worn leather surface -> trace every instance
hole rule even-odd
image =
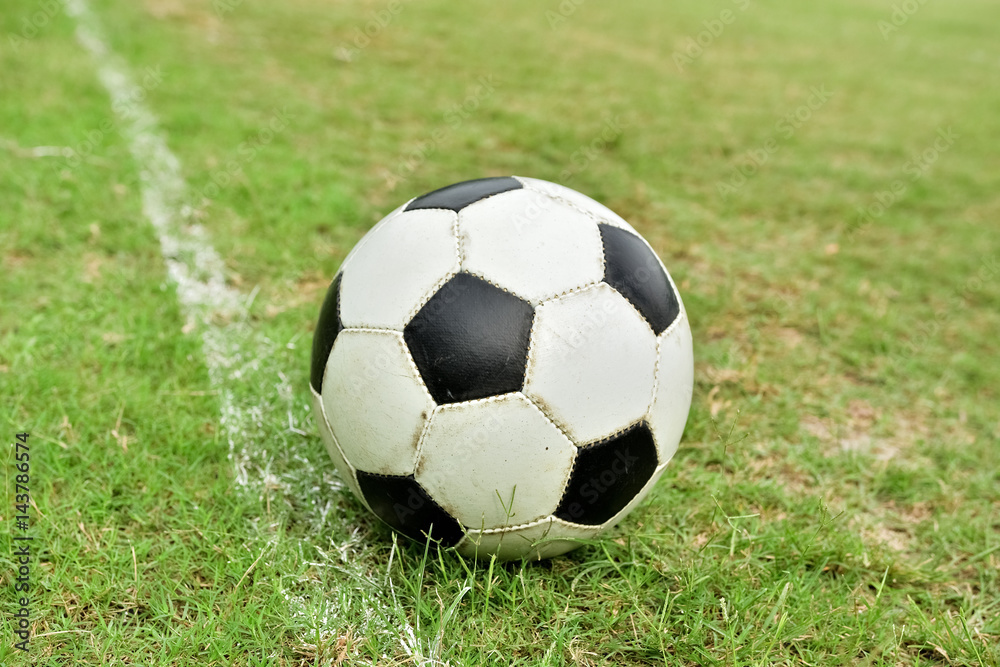
[[[477,399],[519,390],[523,384],[530,334],[534,311],[531,305],[515,296],[481,279],[466,273],[459,273],[438,290],[404,329],[404,337],[428,390],[439,405]]]
[[[628,505],[651,477],[657,467],[657,453],[652,434],[648,426],[643,422],[616,436],[580,449],[568,484],[555,516],[570,522],[587,525],[599,525],[609,520]]]
[[[630,301],[647,321],[658,336],[679,316],[679,305],[674,291],[657,257],[640,237],[622,229],[601,223],[599,227],[604,245],[605,265],[605,281],[617,290]]]
[[[600,204],[564,186],[519,177],[468,181],[427,194],[390,213],[352,250],[326,295],[314,337],[310,381],[323,437],[348,484],[379,517],[405,535],[419,540],[433,524],[435,537],[481,557],[495,552],[503,558],[560,554],[621,520],[651,488],[676,450],[690,406],[693,381],[692,342],[686,314],[670,277],[648,244],[627,222]]]
[[[461,540],[464,533],[459,523],[436,504],[412,476],[399,476],[381,475],[358,471],[357,476],[359,485],[373,512],[389,525],[401,533],[415,540],[422,540],[426,534],[439,541],[445,546],[453,546]]]
[[[314,334],[312,352],[310,382],[316,392],[322,391],[324,373],[328,358],[338,335],[343,328],[339,313],[339,303],[340,287],[342,274],[338,273],[331,283],[324,300]]]

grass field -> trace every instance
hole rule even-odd
[[[0,455],[6,481],[0,524],[0,665],[93,665],[977,665],[1000,664],[1000,225],[1000,41],[1000,7],[986,0],[923,3],[847,0],[813,6],[786,0],[471,3],[289,0],[92,0],[108,46],[139,87],[131,104],[113,103],[60,1],[27,0],[0,12],[0,406],[4,442],[30,432],[33,554],[30,655],[15,648],[15,447]],[[346,253],[375,221],[408,198],[456,180],[513,173],[566,183],[616,209],[652,242],[678,283],[691,319],[696,355],[695,396],[682,447],[648,500],[606,538],[542,564],[477,563],[393,538],[339,483],[307,406],[311,332],[328,282]],[[240,318],[202,323],[178,297],[155,230],[143,210],[143,166],[130,131],[145,109],[154,114],[186,184],[184,235],[195,222],[224,261],[225,283],[243,300]],[[213,354],[212,331],[229,341],[226,355]]]

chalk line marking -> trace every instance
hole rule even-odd
[[[93,58],[99,79],[110,96],[120,130],[140,171],[142,212],[156,230],[170,280],[174,283],[186,321],[185,331],[199,329],[210,381],[218,393],[222,426],[226,436],[237,485],[262,494],[277,490],[307,494],[318,490],[316,470],[297,449],[308,405],[296,406],[293,388],[282,372],[280,361],[292,344],[280,345],[253,331],[248,323],[247,297],[226,284],[224,263],[201,226],[195,223],[179,160],[168,147],[155,115],[142,103],[144,96],[134,81],[125,62],[109,48],[99,18],[85,0],[65,0],[66,13],[75,21],[77,39]],[[369,591],[359,591],[370,615],[365,621],[366,631],[393,634],[399,641],[404,651],[419,663],[426,662],[412,628],[398,604],[392,611],[377,592],[378,584]],[[298,595],[285,591],[293,615],[318,621],[321,631],[336,632],[337,611],[321,590]],[[356,579],[371,579],[352,565],[358,552],[357,533],[342,525],[335,528],[352,535],[344,545],[332,545],[338,553],[327,556],[319,567],[334,567]],[[319,507],[314,501],[307,518],[313,525],[329,530],[329,504]],[[277,455],[292,463],[291,473],[279,476],[270,471]],[[240,384],[255,387],[250,401],[232,390]],[[325,476],[322,483],[343,489],[338,481]]]
[[[210,379],[219,392],[223,426],[228,434],[232,458],[243,423],[253,419],[247,412],[252,407],[239,404],[228,385],[232,378],[232,361],[240,357],[240,349],[250,336],[249,327],[242,323],[248,314],[242,295],[226,284],[223,261],[207,240],[204,229],[191,222],[191,211],[186,202],[187,191],[178,159],[168,148],[154,116],[140,101],[142,91],[132,80],[124,64],[108,47],[96,16],[84,0],[66,0],[66,12],[77,21],[76,34],[79,41],[94,59],[99,79],[109,94],[119,121],[119,128],[140,170],[142,206],[143,213],[157,233],[169,277],[174,283],[189,328],[199,326]],[[237,481],[245,486],[248,482],[248,473],[243,461],[237,461]],[[285,380],[279,380],[280,391],[291,394],[291,387]],[[237,322],[230,326],[214,326],[215,319]]]

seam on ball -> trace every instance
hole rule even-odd
[[[648,402],[644,418],[648,425],[651,419],[653,406],[654,406],[660,382],[660,377],[662,338],[658,336],[656,339],[656,362],[654,368],[654,379],[652,393]],[[655,444],[657,439],[656,434],[650,425],[650,432],[652,433]],[[659,463],[659,447],[657,447],[657,459]]]
[[[540,400],[530,395],[526,392],[522,393],[534,407],[550,422],[559,430],[562,435],[567,438],[574,447],[574,463],[575,461],[575,451],[578,445],[575,440],[571,437],[566,429],[562,424],[546,411],[543,405],[538,402]]]
[[[394,474],[388,474],[384,473],[374,472],[363,470],[364,474],[368,476],[377,477],[385,479],[411,478],[415,477],[412,473],[404,475]],[[359,469],[355,468],[356,472]]]
[[[322,394],[318,393],[311,387],[310,387],[317,399],[320,407],[322,419],[330,434],[336,447],[338,452],[351,471],[352,475],[356,473],[357,469],[349,460],[339,443],[339,441],[326,414],[325,407],[322,398]]]
[[[570,444],[572,449],[570,465],[565,477],[562,481],[563,491],[556,506],[557,508],[561,505],[562,501],[568,490],[568,486],[579,454],[580,449],[574,438],[573,439],[560,423],[551,416],[537,403],[535,399],[525,393],[523,394],[530,404],[550,423],[565,437]]]
[[[549,304],[586,291],[599,289],[603,285],[607,285],[609,288],[614,289],[613,287],[604,282],[603,277],[597,281],[593,281],[585,285],[568,290],[544,301],[541,305],[549,305]]]
[[[678,326],[681,321],[686,319],[686,311],[681,303],[679,302],[680,307],[678,315],[670,325],[662,332],[661,332],[657,338],[659,347],[659,341],[664,337],[670,333]]]
[[[562,298],[597,286],[603,283],[603,267],[602,270],[602,277],[598,279],[586,283],[563,291],[557,294],[547,298],[539,302],[539,306],[545,304],[558,300]],[[602,266],[603,264],[603,251],[602,253]]]
[[[425,397],[429,400],[431,404],[437,406],[436,402],[429,390],[419,369],[416,365],[402,332],[396,338],[397,343],[399,344],[410,369],[413,377],[417,379],[424,393]],[[428,416],[425,422],[430,422],[430,417]]]
[[[585,530],[594,531],[598,533],[603,530],[605,526],[613,522],[614,517],[612,517],[606,521],[599,524],[583,524],[569,521],[553,515],[553,522],[558,522],[565,526]],[[585,538],[576,538],[579,539],[587,539]]]
[[[600,438],[581,445],[577,445],[578,449],[584,450],[601,445],[629,431],[644,425],[652,432],[651,428],[648,421],[648,413],[639,419]]]
[[[599,217],[592,212],[582,208],[575,203],[556,193],[550,193],[532,186],[525,184],[525,188],[532,191],[560,202],[589,217],[597,224],[606,224],[626,232],[638,238],[650,251],[656,259],[667,278],[681,311],[685,309],[678,289],[670,273],[666,268],[658,254],[646,238],[634,230],[623,228],[614,221],[603,217]],[[604,280],[607,270],[605,251],[602,244],[601,257],[602,277],[600,283]],[[569,290],[564,293],[545,301],[544,303],[572,293],[579,290]],[[640,312],[642,318],[653,332],[652,327],[644,315]]]
[[[422,451],[429,430],[434,417],[440,411],[442,407],[435,404],[435,406],[425,418],[419,435],[417,441],[414,458],[414,464],[410,474],[415,477],[417,470],[420,466]]]
[[[524,188],[563,204],[576,211],[588,217],[595,223],[594,230],[598,236],[598,240],[601,246],[600,258],[602,279],[606,272],[606,259],[598,225],[604,223],[617,228],[621,228],[615,222],[595,215],[592,211],[586,210],[574,202],[558,194],[544,191],[536,187],[530,186],[526,184]]]
[[[552,423],[574,448],[573,458],[575,463],[576,449],[576,444],[573,438],[553,419],[528,395],[522,393],[530,405],[549,422]]]
[[[598,223],[602,222],[617,227],[619,226],[613,222],[597,216],[592,212],[582,208],[574,202],[557,193],[547,192],[536,187],[532,186],[526,186],[527,189],[543,195],[560,202],[582,213]]]
[[[505,526],[500,528],[482,529],[467,528],[468,534],[471,535],[471,531],[480,535],[493,535],[505,533],[510,531],[533,527],[547,523],[552,523],[553,515],[548,515],[543,518],[521,524]]]
[[[600,283],[606,272],[606,260],[599,229],[595,225],[592,230],[596,237],[598,244],[601,248],[599,253],[601,278],[583,284],[558,293],[552,296],[534,300],[519,294],[485,276],[470,269],[465,265],[466,255],[460,232],[461,226],[456,222],[456,237],[459,241],[460,265],[460,271],[467,273],[481,279],[499,289],[523,300],[536,307],[553,300]],[[601,222],[593,214],[581,208],[570,201],[534,187],[530,186],[518,177],[512,176],[522,184],[522,189],[559,202],[566,205],[596,222]],[[460,222],[463,217],[460,211],[456,219]]]
[[[648,241],[642,235],[635,234],[646,246],[654,256],[664,273],[667,279],[678,305],[679,313],[677,318],[661,334],[661,335],[672,328],[676,322],[680,320],[685,313],[684,305],[678,288],[669,270],[668,271],[659,255]]]
[[[683,314],[684,310],[684,307],[680,292],[670,273],[667,269],[658,255],[647,242],[647,246],[649,246],[654,255],[657,259],[672,288],[674,295],[677,300],[679,309]]]
[[[334,276],[333,282],[337,281],[339,277],[339,283],[337,286],[337,292],[335,296],[336,300],[336,322],[341,326],[341,330],[343,330],[343,320],[341,312],[342,308],[343,281],[344,275],[342,266]]]
[[[652,415],[655,405],[660,383],[660,379],[662,354],[661,354],[663,342],[668,335],[686,319],[686,313],[682,306],[678,315],[675,319],[657,338],[657,357],[654,375],[654,384],[652,396],[647,409],[645,420],[653,437],[657,453],[658,469],[666,466],[670,459],[664,461],[660,461],[660,447],[659,436],[656,430],[652,426]]]
[[[511,397],[519,395],[531,401],[522,391],[518,390],[517,391],[507,392],[486,397],[450,403],[441,404],[436,407],[447,412],[459,412],[469,408],[485,404],[494,403],[510,399]]]
[[[461,266],[459,263],[458,270],[448,272],[432,286],[429,290],[424,293],[415,305],[408,313],[405,321],[408,325],[416,315],[445,284],[461,272]]]
[[[322,394],[318,392],[310,385],[310,390],[317,401],[320,413],[320,418],[324,421],[320,428],[324,425],[327,429],[341,459],[348,468],[353,481],[345,479],[343,481],[351,492],[362,504],[367,510],[372,511],[363,495],[358,487],[357,476],[356,477],[357,470],[345,454],[325,412],[325,406],[322,399]],[[334,461],[334,469],[339,475],[339,470]]]
[[[457,211],[455,215],[452,228],[453,232],[458,260],[459,271],[464,271],[465,255],[465,249],[462,239],[460,223],[461,219],[461,211]]]
[[[556,193],[549,193],[532,186],[524,185],[527,189],[561,202],[587,216],[599,224],[606,224],[629,233],[638,238],[654,255],[671,285],[675,296],[683,309],[679,291],[670,273],[666,268],[658,254],[646,238],[633,229],[622,228],[616,221],[603,217],[599,217],[592,212],[582,208],[575,203]],[[606,259],[602,248],[601,258],[602,274],[606,273]]]
[[[532,373],[535,364],[534,359],[536,355],[535,351],[536,345],[536,328],[538,325],[539,318],[537,311],[533,314],[531,326],[528,335],[528,345],[525,362],[525,369],[522,384],[522,392],[530,401],[534,402],[525,390],[527,389]]]
[[[462,267],[461,272],[479,279],[500,290],[514,297],[531,305],[533,309],[537,307],[530,299],[517,293],[512,291],[508,288],[495,282],[491,279],[467,268]]]
[[[642,321],[646,324],[647,328],[652,335],[656,338],[656,333],[651,323],[647,318],[645,314],[638,309],[632,301],[631,301],[615,287],[609,283],[604,282],[615,294],[616,294],[626,301],[629,305],[638,315]]]
[[[447,209],[441,210],[447,210],[454,215],[451,227],[455,251],[455,255],[457,268],[446,272],[443,277],[434,284],[431,289],[425,292],[417,302],[414,307],[409,310],[406,320],[407,325],[423,307],[438,291],[446,283],[462,271],[462,266],[463,260],[458,231],[458,214]]]
[[[389,327],[365,326],[352,326],[350,327],[344,327],[341,332],[382,334],[395,334],[402,335],[402,331]]]

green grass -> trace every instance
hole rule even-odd
[[[553,28],[545,14],[559,4],[407,2],[365,49],[349,52],[355,31],[389,6],[379,2],[230,2],[231,12],[195,0],[96,1],[113,47],[135,73],[162,72],[146,97],[183,166],[196,216],[225,260],[230,284],[252,297],[250,328],[296,391],[275,397],[273,372],[228,388],[244,403],[260,398],[263,418],[248,434],[248,488],[239,487],[198,335],[189,332],[141,203],[139,174],[92,65],[64,15],[56,12],[29,40],[10,42],[46,3],[27,3],[0,15],[0,408],[5,441],[25,429],[31,436],[34,541],[33,664],[186,665],[492,664],[821,665],[995,665],[1000,663],[1000,425],[998,421],[1000,258],[997,137],[1000,133],[1000,9],[982,0],[927,4],[885,40],[877,22],[892,19],[892,2],[854,0],[814,7],[783,0],[701,3],[584,3]],[[546,563],[478,563],[393,539],[339,484],[307,409],[309,341],[324,289],[346,253],[372,223],[408,197],[463,178],[511,173],[564,181],[621,212],[653,243],[682,289],[696,344],[696,393],[682,447],[648,500],[607,537]],[[0,519],[0,664],[30,664],[12,645],[13,449],[1,456],[7,481]],[[682,71],[672,57],[726,7],[737,17]],[[958,138],[914,180],[907,165],[949,127]],[[789,135],[780,124],[821,85],[832,95]],[[857,217],[898,179],[906,189],[883,213],[862,226]],[[735,193],[719,190],[772,139],[774,150]],[[624,129],[586,161],[579,154],[615,117]],[[36,146],[69,147],[86,156],[79,162],[31,153]],[[261,132],[278,115],[288,123],[267,142]]]

